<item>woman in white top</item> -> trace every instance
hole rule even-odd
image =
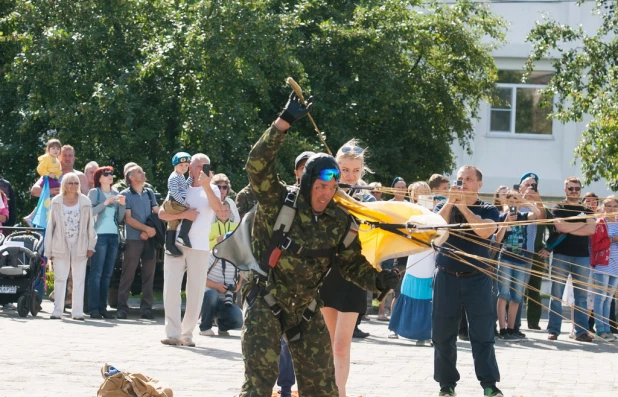
[[[44,242],[45,255],[53,262],[55,299],[51,319],[61,319],[63,313],[67,279],[71,269],[73,277],[72,316],[74,320],[84,320],[83,306],[84,298],[84,289],[87,260],[93,255],[97,239],[92,214],[92,204],[88,197],[80,193],[80,182],[78,176],[72,172],[64,175],[60,187],[60,193],[51,202],[49,219]]]

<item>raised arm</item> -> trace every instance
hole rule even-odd
[[[301,104],[296,94],[292,93],[284,109],[280,116],[262,136],[250,151],[246,167],[248,174],[251,188],[257,199],[261,205],[277,205],[281,192],[286,188],[279,182],[276,170],[276,158],[284,139],[286,132],[295,121],[307,115],[311,109],[312,103],[312,97],[306,102],[306,106]]]

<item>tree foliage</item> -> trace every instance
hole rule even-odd
[[[562,122],[581,122],[585,115],[591,115],[591,120],[587,125],[574,154],[581,160],[583,175],[586,183],[605,178],[612,190],[618,190],[618,90],[618,17],[615,11],[616,0],[597,0],[594,13],[599,15],[602,23],[597,32],[586,33],[582,26],[572,27],[548,19],[538,22],[527,38],[535,46],[526,66],[527,71],[531,72],[538,61],[544,58],[551,58],[555,74],[551,81],[543,91],[543,97],[546,102],[554,98],[554,110],[550,116]]]
[[[3,174],[25,192],[35,178],[36,157],[44,151],[44,143],[51,135],[75,147],[80,167],[90,159],[122,169],[123,164],[132,160],[143,166],[155,186],[164,191],[172,155],[179,150],[208,153],[216,171],[229,175],[237,191],[247,182],[243,167],[251,145],[278,113],[290,92],[284,78],[292,76],[315,97],[314,117],[333,151],[352,137],[360,138],[371,154],[369,166],[377,172],[369,177],[386,182],[398,174],[412,181],[453,168],[452,142],[457,138],[464,146],[473,135],[472,119],[477,117],[480,101],[490,98],[497,73],[489,51],[503,40],[503,22],[490,14],[486,5],[461,1],[454,4],[424,3],[399,0],[284,1],[160,0],[60,0],[41,2],[13,0],[0,9],[0,129],[0,156]],[[322,150],[309,122],[301,121],[290,132],[281,154],[280,169],[283,178],[291,181],[293,158],[302,149]]]

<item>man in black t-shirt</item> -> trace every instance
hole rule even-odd
[[[456,367],[457,348],[456,344],[462,304],[468,318],[470,338],[476,374],[484,390],[484,396],[499,397],[503,395],[496,385],[500,378],[494,347],[494,311],[492,305],[492,280],[486,273],[486,264],[479,260],[456,254],[459,251],[489,259],[489,239],[496,231],[496,222],[499,218],[499,212],[496,207],[479,199],[478,192],[482,186],[482,173],[474,166],[464,166],[458,171],[457,180],[462,181],[460,187],[454,186],[450,189],[448,201],[439,203],[434,210],[449,223],[467,223],[472,224],[466,232],[452,233],[440,249],[436,259],[437,270],[434,277],[433,292],[432,337],[434,348],[434,379],[440,383],[440,396],[454,396],[456,384],[460,377]]]
[[[554,248],[553,260],[551,266],[551,294],[548,333],[548,340],[557,340],[561,330],[562,318],[562,298],[567,277],[570,273],[573,277],[575,308],[574,314],[576,341],[592,342],[592,338],[587,334],[587,289],[585,285],[588,281],[590,268],[589,251],[589,236],[595,233],[595,221],[592,215],[593,211],[579,203],[581,192],[581,181],[576,177],[570,177],[565,180],[565,186],[566,200],[555,207],[552,212],[554,218],[567,218],[578,217],[574,219],[558,220],[554,222],[557,231],[566,234],[565,238],[559,245]]]

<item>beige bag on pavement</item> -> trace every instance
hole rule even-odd
[[[101,373],[104,380],[97,393],[97,397],[173,397],[173,391],[162,385],[156,380],[139,373],[121,372],[108,376],[104,374],[109,371],[110,365],[106,363],[101,369]]]

